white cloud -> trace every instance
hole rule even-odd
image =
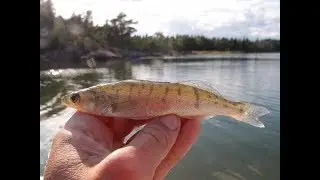
[[[70,17],[73,12],[78,13],[83,13],[87,10],[93,10],[93,21],[98,24],[103,24],[105,20],[113,18],[120,12],[124,12],[131,18],[140,22],[135,26],[140,34],[152,34],[159,30],[167,34],[187,33],[190,34],[203,34],[209,36],[223,36],[227,37],[236,36],[265,37],[275,37],[280,38],[280,0],[187,0],[98,0],[53,0],[54,5],[57,14],[66,17]]]

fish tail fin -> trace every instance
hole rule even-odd
[[[244,110],[241,114],[232,116],[234,118],[239,121],[241,121],[245,123],[249,124],[256,127],[263,128],[265,127],[263,123],[258,119],[258,117],[266,115],[270,113],[270,112],[267,108],[260,106],[247,103],[245,103]]]

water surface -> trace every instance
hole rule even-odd
[[[40,80],[40,163],[40,176],[42,175],[44,166],[50,146],[52,136],[60,129],[74,111],[70,109],[66,109],[58,103],[59,97],[69,91],[90,86],[101,83],[133,78],[140,79],[167,81],[194,80],[203,80],[211,84],[223,94],[230,98],[252,102],[266,107],[271,111],[271,115],[262,117],[266,128],[261,129],[223,117],[218,117],[202,122],[202,130],[197,141],[184,159],[173,168],[166,179],[203,180],[207,179],[242,180],[275,180],[280,179],[280,60],[278,54],[271,54],[269,60],[244,60],[239,61],[223,60],[209,60],[169,62],[164,62],[160,60],[154,60],[147,63],[139,62],[123,62],[111,65],[107,67],[94,70],[78,70],[72,69],[42,72]]]

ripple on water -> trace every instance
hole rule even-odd
[[[99,69],[95,71],[81,70],[80,71],[71,69],[60,72],[61,76],[55,75],[58,80],[46,79],[40,80],[40,87],[43,97],[39,98],[44,102],[42,105],[53,102],[55,96],[60,92],[66,93],[76,89],[96,84],[102,82],[110,82],[130,78],[169,81],[200,80],[205,80],[218,89],[220,93],[225,94],[235,100],[247,101],[264,106],[271,111],[271,115],[260,117],[267,127],[263,129],[251,127],[252,126],[227,118],[219,117],[208,120],[202,122],[202,129],[196,142],[182,161],[175,166],[167,177],[168,180],[185,179],[228,179],[267,180],[271,179],[275,180],[280,179],[280,82],[280,61],[216,61],[180,62],[167,62],[155,65],[142,64],[122,65]],[[44,117],[46,119],[40,122],[40,174],[41,176],[51,143],[50,141],[54,135],[72,115],[75,110],[67,109],[59,109],[60,113],[54,112],[52,116]],[[58,106],[52,105],[48,108],[57,108]],[[44,110],[46,106],[41,106],[40,110]],[[48,88],[48,85],[52,87],[57,89]]]

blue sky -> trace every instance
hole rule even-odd
[[[73,12],[78,13],[82,13],[88,10],[93,10],[93,20],[95,24],[103,24],[105,20],[113,18],[121,11],[125,13],[131,18],[140,22],[135,26],[140,34],[153,34],[158,31],[162,31],[165,35],[184,34],[200,34],[211,37],[242,37],[244,36],[252,38],[275,38],[280,39],[280,0],[53,0],[54,5],[57,15],[61,15],[64,17],[70,17]]]

